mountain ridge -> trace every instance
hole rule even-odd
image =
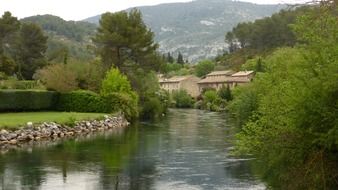
[[[240,22],[246,22],[269,16],[285,7],[285,5],[261,5],[252,3],[227,0],[198,0],[189,2],[168,3],[150,6],[133,7],[138,9],[142,12],[144,21],[149,28],[155,33],[155,40],[160,46],[159,50],[163,53],[171,52],[175,56],[180,52],[191,62],[195,62],[199,60],[214,57],[218,54],[222,53],[227,49],[227,45],[224,41],[224,35]],[[99,15],[82,20],[93,23],[98,24],[101,15]],[[134,9],[130,7],[127,11]]]

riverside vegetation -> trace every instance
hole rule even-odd
[[[237,136],[237,147],[236,152],[242,154],[249,154],[257,158],[257,168],[263,179],[268,182],[269,187],[275,189],[336,189],[338,185],[338,153],[338,98],[338,16],[337,1],[322,1],[318,4],[307,7],[307,11],[297,17],[292,25],[288,25],[290,31],[295,37],[295,46],[278,48],[265,56],[258,55],[252,60],[247,61],[245,66],[250,67],[261,68],[262,72],[258,72],[253,82],[247,86],[238,88],[234,92],[234,99],[231,103],[230,109],[238,119],[241,125],[241,131]],[[250,26],[253,27],[260,24],[259,20]],[[244,47],[240,51],[248,51],[249,47]],[[254,46],[251,42],[246,46]]]
[[[173,102],[175,107],[196,108],[218,111],[229,110],[238,121],[240,128],[236,137],[234,154],[251,156],[257,158],[253,168],[268,184],[268,188],[279,189],[335,189],[338,185],[338,154],[338,101],[338,53],[338,16],[337,0],[325,0],[306,6],[282,11],[269,17],[250,22],[238,24],[233,30],[225,34],[225,39],[229,46],[229,51],[211,61],[202,61],[196,65],[188,65],[180,53],[176,62],[170,53],[163,55],[157,54],[158,44],[154,42],[154,34],[146,27],[138,10],[128,12],[108,13],[103,14],[97,32],[93,38],[97,55],[85,63],[69,57],[67,53],[61,52],[62,60],[58,63],[50,63],[35,52],[46,52],[46,38],[38,27],[33,24],[22,24],[8,13],[4,14],[0,21],[2,32],[0,32],[1,52],[1,77],[9,82],[0,84],[5,88],[20,86],[24,88],[37,88],[41,90],[0,90],[0,111],[32,111],[47,110],[107,113],[122,111],[129,120],[139,117],[147,119],[159,118]],[[252,83],[231,90],[225,87],[218,91],[207,89],[195,101],[184,91],[175,92],[171,96],[159,88],[156,73],[161,72],[168,76],[193,74],[202,76],[213,70],[225,70],[224,69],[243,70],[247,69],[256,71],[256,76]],[[29,31],[35,31],[35,38],[28,38],[36,44],[36,48],[30,48],[29,43],[24,40]],[[34,85],[24,85],[16,79],[35,79]],[[13,52],[7,47],[22,48]],[[32,52],[23,54],[23,47]],[[7,85],[13,82],[20,85]],[[40,88],[45,88],[54,92],[46,91]],[[29,98],[34,101],[25,101]]]

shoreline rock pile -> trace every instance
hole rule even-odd
[[[73,127],[63,124],[59,124],[52,122],[46,122],[39,124],[33,124],[32,122],[28,122],[27,125],[19,129],[12,131],[6,130],[4,129],[0,130],[0,148],[3,148],[7,146],[19,145],[34,141],[48,140],[52,140],[59,139],[67,137],[74,137],[85,134],[103,131],[115,128],[120,128],[128,126],[129,122],[121,115],[117,116],[106,116],[101,120],[97,120],[83,121],[75,122]]]

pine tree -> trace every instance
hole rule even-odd
[[[182,55],[181,52],[179,52],[177,60],[177,63],[183,65],[185,63]]]
[[[148,59],[152,59],[157,56],[156,51],[158,47],[158,44],[154,42],[154,33],[149,29],[147,27],[143,21],[141,13],[139,10],[134,9],[129,12],[123,11],[115,13],[106,13],[102,15],[97,33],[93,40],[96,44],[98,48],[98,51],[107,70],[113,65],[120,69],[123,73],[130,69],[130,63],[134,64],[133,66],[144,68],[154,68],[154,65],[149,65],[149,63],[154,64]]]
[[[172,63],[174,63],[174,59],[171,54],[172,53],[168,52],[167,57],[167,62]]]

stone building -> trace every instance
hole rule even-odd
[[[204,89],[208,88],[212,88],[218,90],[224,86],[228,86],[232,88],[238,85],[242,85],[251,81],[254,75],[254,71],[241,71],[236,73],[232,71],[228,70],[229,71],[215,71],[208,74],[205,78],[198,82],[199,90],[201,93]]]
[[[197,97],[200,94],[197,82],[201,79],[197,77],[192,75],[187,75],[189,76],[175,76],[171,78],[165,79],[167,78],[161,78],[159,79],[160,87],[165,90],[166,90],[171,93],[174,91],[182,90],[186,90],[188,94],[189,94],[193,97]]]

